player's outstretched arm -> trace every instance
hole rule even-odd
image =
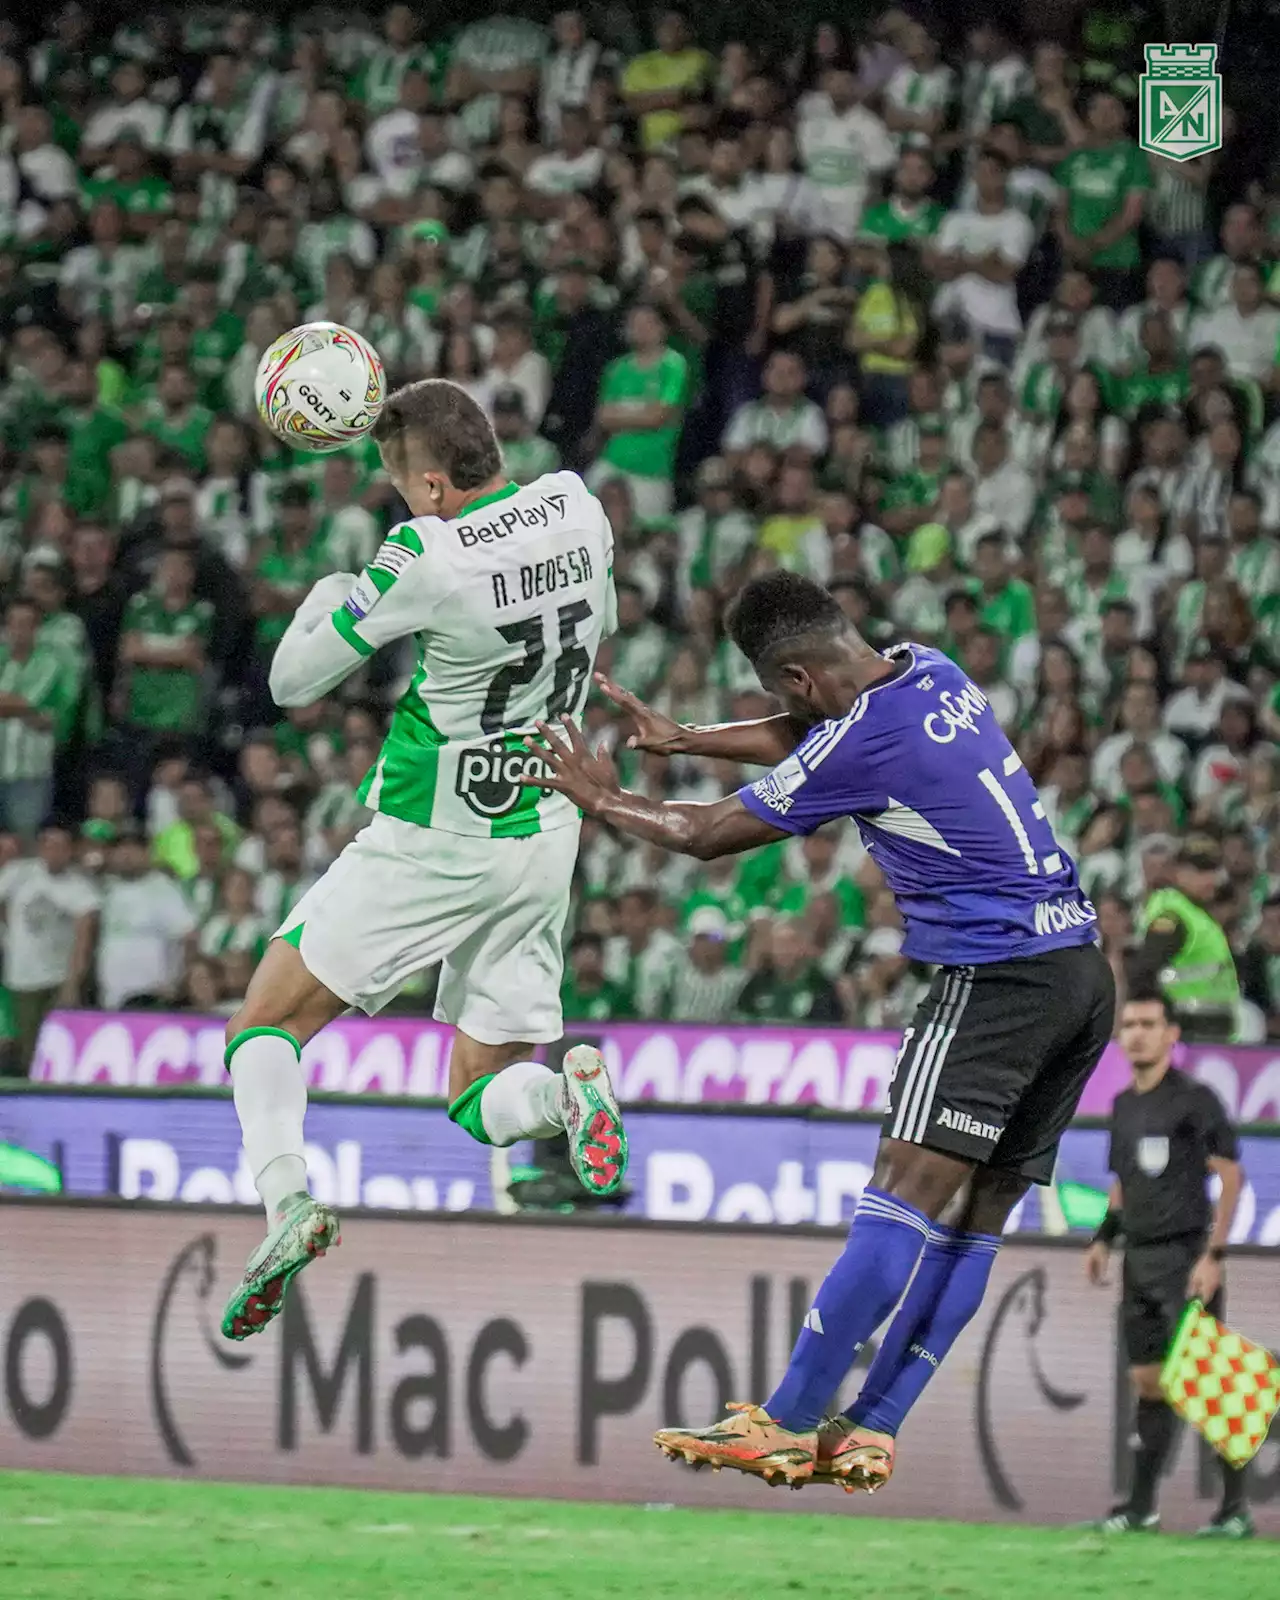
[[[342,635],[333,622],[335,610],[343,605],[357,580],[351,573],[331,573],[318,581],[296,611],[273,656],[268,682],[274,702],[281,707],[305,706],[323,697],[361,664],[365,656]]]
[[[629,835],[699,859],[710,859],[741,852],[788,836],[750,813],[736,795],[714,803],[654,802],[621,788],[613,762],[607,754],[593,755],[573,721],[564,718],[557,730],[540,721],[537,725],[542,742],[526,740],[527,749],[541,757],[549,771],[546,777],[529,780],[532,786],[552,788],[566,795],[586,813]]]
[[[684,726],[647,705],[599,672],[594,679],[603,693],[631,718],[635,730],[627,739],[627,747],[671,756],[680,754],[705,756],[771,767],[791,754],[809,730],[785,713],[758,720],[703,727]]]

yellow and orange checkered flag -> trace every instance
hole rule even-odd
[[[1245,1466],[1261,1447],[1280,1402],[1280,1363],[1274,1355],[1224,1326],[1195,1300],[1186,1307],[1161,1371],[1161,1389],[1169,1406],[1194,1428],[1225,1461],[1238,1468]]]

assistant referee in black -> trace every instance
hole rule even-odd
[[[1116,1097],[1112,1112],[1109,1167],[1114,1176],[1107,1214],[1085,1259],[1088,1278],[1104,1285],[1112,1247],[1123,1238],[1122,1325],[1136,1405],[1136,1439],[1130,1497],[1098,1525],[1103,1531],[1119,1533],[1158,1529],[1158,1485],[1176,1437],[1178,1418],[1162,1399],[1159,1382],[1162,1363],[1187,1300],[1200,1299],[1215,1317],[1224,1315],[1224,1255],[1243,1180],[1236,1133],[1214,1091],[1171,1066],[1171,1053],[1181,1034],[1168,1000],[1154,993],[1129,999],[1121,1011],[1119,1043],[1133,1071],[1133,1085]],[[1222,1507],[1200,1535],[1236,1539],[1251,1537],[1254,1531],[1246,1496],[1246,1473],[1219,1460],[1223,1484]],[[1217,1205],[1210,1204],[1206,1183],[1211,1174],[1222,1180]]]

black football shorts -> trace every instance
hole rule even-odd
[[[1125,1246],[1122,1277],[1121,1324],[1127,1359],[1130,1366],[1162,1364],[1188,1299],[1187,1291],[1191,1270],[1204,1248],[1203,1237],[1192,1236],[1153,1243]],[[1225,1297],[1221,1288],[1205,1309],[1220,1319],[1225,1315]]]
[[[941,968],[902,1040],[881,1135],[917,1144],[981,1164],[1018,1173],[1039,1184],[1051,1183],[1059,1139],[1074,1115],[1085,1086],[1112,1034],[1116,994],[1111,969],[1097,945],[1086,945],[998,963]]]

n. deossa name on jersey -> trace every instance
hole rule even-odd
[[[845,717],[826,721],[766,777],[738,791],[743,804],[755,815],[788,833],[805,834],[834,819],[851,815],[897,901],[905,922],[904,954],[915,960],[944,965],[987,964],[1095,941],[1096,912],[1080,890],[1074,861],[1056,842],[1033,783],[982,693],[948,657],[935,650],[910,643],[888,652],[899,673],[867,689]]]

